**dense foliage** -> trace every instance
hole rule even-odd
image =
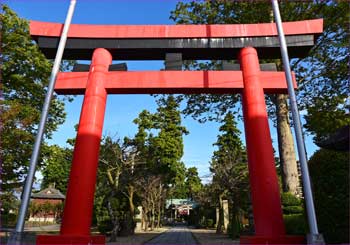
[[[198,175],[198,172],[196,167],[191,167],[187,169],[186,173],[185,188],[186,194],[186,198],[194,199],[193,198],[201,191],[203,184],[202,186],[201,180]]]
[[[320,149],[310,158],[309,163],[310,174],[313,186],[316,212],[320,232],[323,234],[327,243],[349,243],[349,171],[349,152],[340,152],[324,149]]]
[[[43,177],[41,184],[41,189],[47,188],[51,185],[54,185],[54,188],[58,189],[64,194],[66,193],[69,175],[72,159],[73,150],[69,148],[63,148],[57,145],[53,145],[51,146],[46,146],[43,150],[43,164],[41,173]]]
[[[217,150],[213,154],[210,170],[213,174],[212,186],[217,194],[219,199],[220,214],[217,224],[217,232],[222,232],[223,228],[222,201],[224,197],[230,201],[231,226],[235,228],[231,230],[235,232],[234,236],[238,235],[242,227],[240,219],[242,213],[246,211],[248,199],[248,167],[245,149],[239,137],[240,133],[234,120],[233,114],[227,113],[219,130],[221,134],[218,137],[217,142],[213,145],[217,146]]]
[[[284,220],[287,234],[292,235],[303,235],[308,233],[308,227],[306,218],[306,214],[304,208],[303,200],[299,197],[287,192],[285,192],[281,194],[282,209],[283,211]]]
[[[279,3],[283,21],[291,21],[320,18],[324,18],[324,32],[315,41],[315,45],[306,57],[291,59],[291,66],[296,75],[298,84],[297,99],[299,110],[307,113],[305,127],[307,131],[315,136],[315,140],[319,141],[339,128],[350,123],[350,118],[347,114],[348,109],[346,103],[346,99],[349,93],[349,60],[350,49],[348,43],[348,33],[349,5],[344,1],[311,1],[307,2],[295,1],[283,1]],[[250,3],[243,1],[202,1],[187,1],[179,2],[171,13],[170,18],[178,24],[229,24],[252,23],[267,23],[273,21],[273,17],[271,3],[267,1],[261,1]],[[291,135],[287,95],[266,95],[269,115],[274,122],[277,130],[278,145],[283,191],[292,193],[297,196],[301,194],[296,160],[292,133]],[[186,106],[183,111],[186,115],[190,115],[201,122],[208,120],[220,120],[228,110],[241,116],[240,97],[236,95],[208,95],[204,94],[194,95],[189,95],[181,95],[177,98],[187,101]],[[216,70],[222,68],[222,61],[186,61],[184,69],[212,69]],[[261,63],[270,62],[276,63],[278,69],[283,69],[281,59],[274,60],[260,60]],[[232,57],[232,62],[236,62],[237,57]]]
[[[315,45],[307,57],[292,60],[292,70],[296,73],[299,86],[297,94],[300,110],[306,109],[308,113],[306,127],[310,133],[319,133],[317,137],[321,137],[325,133],[332,132],[350,120],[345,114],[346,110],[345,100],[349,92],[349,59],[350,49],[348,43],[348,33],[349,5],[344,1],[296,2],[288,1],[280,3],[281,14],[283,21],[290,21],[320,18],[324,18],[324,32],[316,41]],[[271,3],[262,1],[253,4],[242,1],[187,1],[178,3],[175,10],[171,12],[170,18],[179,24],[228,24],[251,23],[266,23],[271,21]],[[182,97],[187,100],[187,106],[184,110],[185,114],[190,115],[200,120],[214,119],[219,120],[226,111],[233,110],[238,97],[230,95],[221,96],[215,95],[187,95]],[[220,64],[216,61],[208,64],[195,62],[191,64],[190,69],[201,69],[205,68],[220,69]]]
[[[152,138],[151,142],[152,146],[155,166],[163,174],[167,176],[167,180],[171,183],[175,183],[178,181],[183,181],[185,177],[185,169],[184,165],[181,161],[183,154],[183,135],[188,134],[186,128],[181,125],[181,118],[178,104],[174,97],[171,95],[158,101],[159,106],[157,112],[154,116],[153,125],[154,128],[159,130],[158,136]]]
[[[135,206],[142,206],[141,220],[143,229],[147,230],[159,227],[161,223],[166,197],[170,190],[170,186],[173,186],[172,194],[174,199],[176,194],[174,190],[178,186],[184,187],[181,194],[190,195],[197,193],[201,185],[196,168],[187,170],[181,160],[183,153],[183,143],[182,136],[188,132],[181,124],[181,118],[177,103],[172,95],[160,101],[156,113],[150,113],[144,109],[134,121],[137,126],[138,130],[134,138],[126,138],[122,141],[115,141],[111,137],[107,137],[103,140],[100,153],[100,166],[98,174],[98,181],[95,199],[95,214],[97,224],[103,232],[111,232],[110,240],[115,241],[118,235],[133,233],[135,224],[133,219],[136,213]]]
[[[20,18],[11,10],[5,5],[1,5],[1,50],[0,54],[1,62],[1,86],[0,111],[1,151],[1,199],[2,204],[6,201],[3,197],[8,196],[14,189],[22,186],[28,167],[43,103],[46,92],[46,87],[51,69],[51,64],[39,50],[37,46],[31,39],[29,32],[28,22]],[[64,106],[63,102],[54,97],[50,108],[45,137],[50,137],[53,131],[57,129],[57,126],[63,122],[65,118]]]

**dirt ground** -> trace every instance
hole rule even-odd
[[[202,245],[211,244],[209,245],[229,244],[239,244],[239,240],[233,240],[230,238],[225,234],[216,234],[214,229],[190,229],[197,242]]]
[[[107,242],[106,244],[125,245],[141,245],[152,239],[168,229],[167,227],[163,227],[155,230],[146,232],[142,231],[139,231],[134,234],[135,235],[123,237],[118,237],[118,238],[117,242],[108,242],[108,238],[106,238]],[[57,230],[50,227],[48,227],[52,229],[48,229],[47,227],[40,227],[36,228],[32,228],[31,231],[26,231],[24,237],[24,244],[35,244],[36,238],[36,234],[52,234],[50,235],[58,234]],[[10,232],[0,232],[0,245],[8,243],[7,242],[7,240],[10,234]]]
[[[204,245],[208,244],[212,245],[216,245],[223,244],[221,245],[235,244],[239,244],[239,240],[233,240],[224,234],[216,234],[215,230],[201,229],[190,229],[195,239],[199,244]],[[145,232],[141,231],[136,232],[133,236],[122,237],[118,237],[117,242],[107,242],[107,244],[124,245],[141,245],[149,241],[160,234],[160,233],[164,232],[170,228],[168,227],[164,227],[157,230]],[[43,231],[32,231],[30,232],[26,232],[25,240],[26,240],[25,244],[35,244],[35,239],[36,233],[44,234]],[[6,244],[7,237],[10,233],[1,232],[0,237],[0,244]],[[49,234],[54,234],[58,231],[46,231],[44,233]]]

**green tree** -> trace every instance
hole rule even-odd
[[[317,38],[315,46],[306,57],[291,59],[292,68],[296,73],[299,86],[298,93],[298,101],[302,109],[307,109],[314,104],[314,99],[320,97],[328,102],[332,101],[332,98],[339,97],[346,98],[345,95],[348,91],[349,50],[348,41],[348,33],[349,5],[344,1],[318,1],[314,2],[281,2],[280,5],[281,14],[283,21],[291,21],[320,18],[324,18],[324,32]],[[179,2],[171,13],[170,18],[178,24],[229,24],[252,23],[264,23],[271,22],[271,3],[267,2],[249,3],[237,1],[203,1]],[[239,98],[230,96],[192,95],[185,95],[188,103],[185,109],[186,114],[191,115],[202,121],[208,120],[219,120],[226,110],[232,110]],[[215,62],[203,63],[195,62],[190,69],[220,69],[220,63]],[[336,103],[344,106],[344,101],[342,100]],[[342,107],[337,110],[343,110],[346,108]],[[211,116],[208,112],[217,116]]]
[[[45,150],[43,150],[44,154],[42,171],[43,179],[41,185],[41,189],[46,188],[53,184],[54,184],[56,189],[60,190],[62,193],[66,193],[68,182],[71,165],[73,150],[69,148],[63,148],[57,145],[53,145],[51,146],[47,146]]]
[[[305,117],[307,123],[305,126],[307,130],[311,132],[315,135],[314,140],[316,143],[320,142],[324,140],[338,129],[350,124],[349,110],[348,105],[343,104],[346,99],[342,96],[334,97],[330,98],[326,98],[326,103],[323,98],[314,98],[314,104],[308,108],[308,113]]]
[[[2,194],[12,192],[13,189],[21,186],[27,172],[28,166],[37,129],[37,125],[39,121],[47,84],[51,69],[51,64],[44,56],[32,40],[29,34],[28,22],[20,18],[10,9],[5,5],[1,5],[1,50],[0,54],[1,62],[1,91],[0,106],[1,110],[0,114],[1,148],[1,157],[2,161],[1,172],[1,184]],[[56,129],[58,125],[64,122],[65,117],[64,106],[63,102],[55,96],[52,102],[49,114],[45,137],[51,137],[52,132]]]
[[[97,224],[102,232],[111,231],[110,241],[115,241],[117,236],[121,234],[125,229],[134,230],[133,220],[135,203],[141,204],[144,210],[143,223],[147,231],[149,223],[151,228],[161,225],[161,217],[166,197],[167,187],[171,183],[182,185],[184,184],[186,169],[181,160],[183,153],[183,148],[182,135],[188,131],[181,125],[181,117],[178,109],[178,105],[173,96],[170,96],[160,101],[157,112],[151,113],[145,110],[141,112],[134,122],[138,127],[138,131],[134,138],[125,138],[123,143],[119,140],[115,141],[110,137],[105,137],[102,143],[100,153],[100,165],[98,173],[97,189],[95,197],[95,215]]]
[[[181,124],[181,118],[178,104],[173,96],[167,96],[158,101],[158,107],[157,112],[151,113],[145,110],[141,112],[134,122],[138,127],[138,131],[133,139],[127,139],[125,140],[129,145],[134,147],[137,154],[137,158],[134,173],[139,177],[135,179],[137,189],[137,195],[141,197],[145,215],[143,218],[144,223],[150,222],[152,228],[153,227],[157,216],[157,225],[161,224],[161,218],[162,208],[165,202],[166,189],[172,184],[175,188],[172,188],[172,197],[183,195],[186,169],[181,159],[183,154],[183,143],[182,136],[188,132]],[[148,186],[150,185],[158,185],[156,186]],[[139,162],[140,168],[138,167]]]
[[[111,242],[115,242],[122,229],[129,228],[132,227],[126,227],[124,221],[127,215],[129,221],[133,223],[133,217],[130,217],[130,207],[127,199],[123,192],[126,188],[126,184],[122,182],[122,176],[129,174],[128,170],[132,166],[132,162],[126,159],[124,147],[120,140],[114,140],[108,136],[103,139],[101,144],[97,182],[97,186],[95,196],[95,203],[94,208],[97,224],[101,232],[111,232],[110,239]]]
[[[222,199],[225,197],[231,200],[234,225],[239,227],[239,221],[238,217],[243,205],[247,202],[248,192],[248,169],[246,153],[242,143],[239,137],[240,133],[236,126],[236,122],[234,120],[233,114],[229,112],[224,118],[223,123],[219,129],[221,133],[218,137],[217,141],[214,145],[218,148],[213,154],[210,170],[213,174],[213,185],[217,191],[219,200],[220,208],[219,219],[217,228],[217,232],[220,233],[223,231],[223,220]]]
[[[158,101],[158,108],[153,117],[153,128],[157,130],[158,134],[150,139],[150,149],[152,153],[151,160],[151,168],[156,176],[161,175],[158,192],[162,191],[162,186],[165,185],[172,184],[176,186],[181,186],[184,182],[186,169],[181,159],[183,155],[183,135],[188,133],[185,127],[181,126],[181,117],[178,103],[172,95],[170,95],[159,100]],[[160,209],[161,205],[158,205],[158,225],[160,222],[160,215],[161,211]],[[159,200],[165,201],[160,198]]]
[[[207,225],[209,221],[207,220],[215,220],[216,210],[216,208],[218,201],[217,189],[215,185],[216,184],[210,183],[203,185],[201,189],[196,195],[194,198],[195,202],[199,205],[193,209],[190,213],[189,222],[190,225],[194,225],[197,227],[207,227]]]
[[[296,73],[299,86],[298,94],[299,109],[308,111],[306,127],[309,132],[324,131],[334,130],[345,123],[349,123],[346,113],[345,99],[348,93],[349,50],[348,41],[348,32],[349,6],[346,2],[328,1],[318,1],[314,2],[280,2],[282,20],[287,21],[320,18],[324,18],[324,33],[316,40],[316,44],[307,57],[292,60],[292,68]],[[248,3],[237,1],[193,1],[191,2],[179,2],[169,17],[179,24],[217,24],[258,23],[271,21],[271,2]],[[269,107],[270,115],[276,118],[279,146],[279,152],[281,163],[284,191],[297,192],[297,177],[295,156],[289,124],[288,106],[284,95],[270,96],[270,101],[275,105]],[[236,96],[200,95],[186,95],[181,97],[187,101],[187,106],[184,110],[185,114],[193,116],[201,121],[218,119],[228,110],[235,111],[235,104],[240,99]],[[197,62],[188,66],[192,69],[200,69],[204,67],[214,69],[220,68],[220,62],[201,63]],[[276,61],[281,69],[281,61]]]
[[[188,192],[187,197],[191,198],[192,199],[198,194],[201,189],[203,185],[202,186],[201,180],[198,175],[198,172],[196,167],[191,167],[187,169],[186,173],[186,177],[185,186]]]
[[[159,106],[155,117],[156,121],[154,127],[159,130],[159,134],[155,137],[153,139],[151,143],[152,145],[154,157],[154,165],[160,170],[162,174],[166,175],[168,180],[172,183],[181,182],[185,179],[185,169],[183,163],[180,162],[183,155],[183,140],[182,138],[184,134],[188,134],[186,128],[181,125],[181,117],[178,104],[173,95],[169,95],[169,96],[158,101]]]
[[[327,243],[345,244],[349,243],[349,160],[349,152],[340,152],[331,150],[321,149],[316,151],[309,161],[309,166],[313,187],[317,218],[320,231],[324,236]]]

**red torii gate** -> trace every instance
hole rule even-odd
[[[247,237],[241,237],[241,243],[301,243],[304,237],[286,236],[282,213],[279,189],[264,96],[265,93],[286,93],[287,89],[284,72],[261,72],[257,52],[254,47],[244,47],[239,52],[238,58],[241,66],[241,71],[160,71],[130,72],[124,71],[114,72],[108,70],[113,58],[111,53],[103,48],[98,48],[93,51],[92,60],[89,72],[78,72],[60,73],[57,80],[55,91],[59,94],[85,94],[80,119],[66,199],[60,235],[56,236],[37,236],[37,244],[105,244],[104,236],[92,236],[90,230],[100,143],[102,132],[107,94],[172,93],[230,93],[237,92],[242,94],[244,119],[249,171],[255,230],[255,236]],[[72,30],[75,34],[74,38],[84,34],[89,28],[84,31],[80,28],[74,29],[74,24]],[[52,33],[52,27],[46,30],[42,24],[40,33]],[[38,23],[33,28],[31,24],[31,32],[33,36],[39,36],[32,33],[38,29]],[[135,34],[132,29],[125,28],[124,32]],[[172,31],[163,31],[161,35],[169,35]],[[99,34],[106,33],[106,29],[101,29]],[[180,33],[175,32],[176,35],[185,35],[184,32]],[[157,35],[154,31],[149,36]],[[115,49],[112,55],[116,55]]]

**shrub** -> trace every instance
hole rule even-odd
[[[208,228],[212,228],[214,226],[214,222],[213,219],[207,219],[206,221],[206,225]]]
[[[16,224],[17,219],[17,215],[13,213],[3,214],[5,213],[3,213],[0,215],[1,219],[1,226],[4,227],[14,227]]]
[[[308,227],[306,219],[304,215],[305,214],[293,214],[289,215],[285,215],[283,216],[285,224],[287,234],[290,235],[304,235],[308,233]]]
[[[303,203],[302,199],[297,197],[290,193],[286,192],[285,192],[281,194],[282,208],[284,216],[283,216],[285,224],[287,234],[292,235],[305,235],[308,231],[308,227],[304,212]]]
[[[242,227],[239,221],[238,217],[234,216],[231,216],[230,219],[230,221],[227,227],[227,234],[233,239],[239,238],[242,228]]]
[[[105,234],[109,232],[113,229],[113,225],[110,219],[106,219],[104,220],[99,222],[98,225],[98,230],[101,234]]]
[[[281,199],[283,206],[301,206],[302,204],[302,203],[301,199],[300,199],[292,194],[288,192],[285,192],[281,194]]]
[[[324,236],[327,243],[349,243],[349,152],[341,152],[323,149],[319,149],[309,160],[309,166],[311,178],[313,186],[316,213],[320,231]]]
[[[303,214],[304,212],[303,204],[302,199],[299,198],[290,193],[286,192],[285,192],[281,194],[282,207],[284,216],[285,215],[296,214]]]
[[[298,206],[285,206],[287,207],[283,207],[283,213],[287,215],[292,214],[302,214],[304,209],[302,208],[304,207]]]

